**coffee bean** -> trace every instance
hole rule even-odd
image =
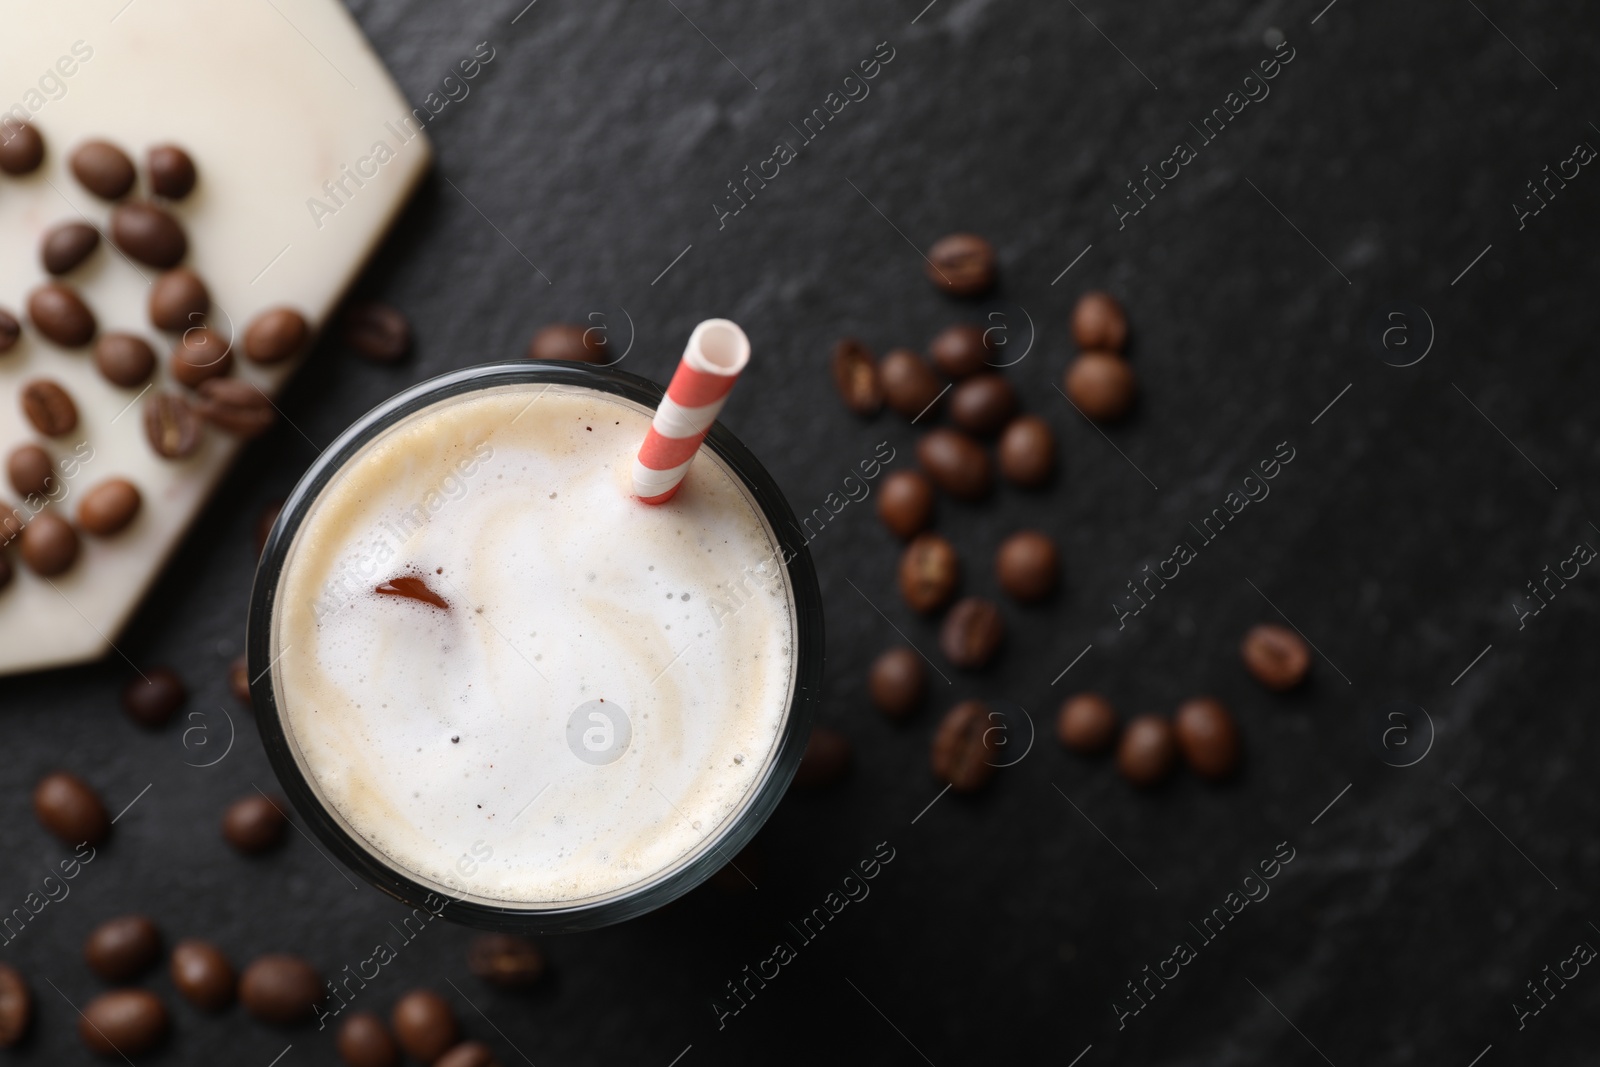
[[[322,980],[315,969],[300,957],[287,954],[268,954],[257,958],[246,967],[239,981],[239,997],[249,1015],[260,1021],[279,1024],[291,1024],[310,1017],[324,995]]]
[[[7,472],[9,480],[16,492],[24,497],[33,496],[50,496],[57,485],[51,456],[41,446],[28,444],[16,447],[7,458]]]
[[[142,726],[153,728],[164,726],[187,700],[187,690],[181,678],[171,668],[157,667],[144,670],[141,676],[129,679],[124,686],[121,697],[123,708],[129,716]]]
[[[1177,758],[1177,744],[1171,724],[1164,717],[1148,714],[1135,717],[1123,732],[1116,752],[1116,761],[1119,772],[1135,786],[1148,787],[1159,783],[1171,773]]]
[[[972,325],[959,324],[948,327],[935,336],[930,344],[929,353],[936,367],[948,377],[958,380],[966,378],[985,369],[990,352],[986,344],[984,331]]]
[[[92,226],[83,222],[69,222],[58,225],[47,232],[41,246],[41,261],[48,273],[59,276],[72,270],[84,261],[98,246],[101,234]]]
[[[1118,356],[1104,352],[1085,352],[1080,354],[1068,368],[1064,376],[1064,389],[1070,400],[1089,418],[1098,422],[1114,421],[1126,414],[1133,404],[1136,392],[1135,376],[1127,362]]]
[[[10,585],[15,575],[15,570],[9,558],[4,555],[0,555],[0,591]]]
[[[990,601],[976,597],[967,597],[954,604],[945,618],[940,630],[940,645],[947,658],[958,668],[973,670],[981,669],[990,663],[1000,648],[1004,637],[1004,623],[997,606]]]
[[[222,823],[223,836],[235,849],[246,854],[261,854],[278,846],[284,840],[288,823],[281,804],[259,793],[251,793],[235,801],[226,809]]]
[[[606,337],[602,328],[566,323],[558,323],[543,327],[532,337],[527,354],[528,359],[602,363],[608,360]]]
[[[470,1040],[456,1045],[435,1061],[433,1067],[499,1067],[499,1063],[489,1046],[480,1041]]]
[[[202,325],[211,303],[208,291],[198,274],[186,267],[179,267],[161,274],[153,283],[148,301],[148,314],[153,325],[163,330],[176,331]]]
[[[102,140],[91,140],[77,147],[69,158],[69,167],[81,185],[102,199],[115,200],[123,196],[133,187],[136,175],[133,162],[119,147]]]
[[[98,537],[108,537],[119,533],[133,521],[141,506],[141,496],[138,489],[126,479],[112,478],[103,481],[88,490],[80,501],[77,514],[78,524],[85,532]]]
[[[851,766],[851,750],[848,740],[842,733],[824,726],[818,726],[813,729],[793,780],[795,786],[803,789],[816,788],[833,784],[843,778]]]
[[[32,1016],[32,998],[30,990],[19,971],[7,964],[0,963],[0,1047],[12,1047],[20,1042],[28,1030]]]
[[[76,406],[68,393],[55,381],[47,379],[35,379],[26,383],[21,390],[20,399],[25,416],[38,432],[47,436],[61,436],[74,430],[78,423],[78,414]]]
[[[1025,530],[1012,535],[1002,542],[996,556],[996,573],[999,584],[1006,592],[1020,601],[1031,602],[1044,599],[1054,590],[1058,575],[1059,561],[1057,548],[1049,537],[1038,531]]]
[[[8,545],[19,538],[26,520],[22,509],[13,507],[0,502],[0,547]]]
[[[193,189],[197,180],[197,172],[193,159],[182,149],[174,145],[159,145],[150,149],[147,155],[147,168],[151,190],[154,195],[173,200],[184,199]]]
[[[309,345],[311,334],[308,322],[299,312],[287,307],[277,307],[264,312],[251,322],[245,333],[243,347],[245,356],[254,362],[262,364],[276,363],[302,354]]]
[[[934,507],[934,492],[932,484],[921,472],[907,470],[894,472],[886,478],[879,491],[877,512],[884,525],[897,537],[907,539],[926,529],[932,519]]]
[[[1086,692],[1068,698],[1060,708],[1057,726],[1058,740],[1067,748],[1086,754],[1099,753],[1109,748],[1116,737],[1118,726],[1117,715],[1108,701],[1098,693]]]
[[[994,283],[996,271],[996,256],[993,248],[987,240],[973,234],[955,233],[940,239],[928,250],[926,274],[934,284],[948,293],[959,296],[977,296],[989,290]]]
[[[150,345],[139,337],[125,333],[109,333],[100,336],[94,345],[94,361],[102,376],[115,385],[126,388],[137,386],[147,380],[155,368],[157,357]]]
[[[899,647],[890,649],[879,655],[872,665],[869,676],[869,693],[874,704],[885,714],[897,718],[907,715],[921,703],[926,689],[926,672],[922,657],[909,647]]]
[[[1268,623],[1252,627],[1246,634],[1241,645],[1241,654],[1247,669],[1263,686],[1278,692],[1290,690],[1301,683],[1309,670],[1311,653],[1305,641],[1297,632],[1285,627]]]
[[[391,1023],[402,1048],[408,1055],[430,1065],[459,1040],[459,1029],[453,1010],[443,998],[430,990],[418,989],[403,995],[392,1010]]]
[[[227,432],[247,439],[256,437],[265,432],[274,423],[277,412],[269,398],[258,387],[239,379],[218,377],[203,381],[198,388],[198,397],[194,403],[194,409],[201,418]]]
[[[989,455],[974,439],[958,431],[939,427],[919,439],[916,450],[919,463],[935,484],[957,498],[973,500],[987,496],[992,489],[993,473]]]
[[[8,352],[15,347],[21,336],[21,322],[10,312],[0,309],[0,355]]]
[[[944,606],[954,594],[959,578],[959,562],[955,549],[947,539],[935,533],[922,533],[906,547],[901,557],[898,574],[900,590],[904,599],[913,610],[929,614]]]
[[[203,424],[183,396],[169,393],[157,393],[145,404],[144,417],[147,437],[157,454],[168,459],[184,458],[193,453],[200,444]]]
[[[348,1067],[398,1067],[400,1060],[399,1048],[384,1022],[376,1014],[361,1012],[349,1016],[340,1026],[336,1039],[336,1047],[339,1055]]]
[[[542,953],[535,943],[525,938],[509,934],[479,934],[474,937],[468,947],[467,958],[470,971],[480,979],[505,988],[519,988],[528,986],[538,981],[544,973],[545,965]]]
[[[161,956],[161,936],[153,921],[143,915],[129,915],[106,921],[91,932],[84,945],[84,958],[90,969],[108,982],[125,983],[154,965]]]
[[[1053,435],[1047,423],[1037,416],[1024,415],[1012,420],[1001,436],[998,450],[1000,470],[1003,476],[1016,485],[1026,488],[1039,487],[1049,480],[1054,468],[1054,444]]]
[[[412,343],[412,329],[407,319],[398,309],[376,302],[364,302],[351,305],[341,316],[341,334],[345,344],[367,359],[376,362],[394,362],[404,357],[410,350]]]
[[[248,709],[253,711],[250,692],[250,678],[246,656],[240,655],[230,662],[228,677],[229,688],[234,697]]]
[[[161,269],[173,268],[182,260],[188,249],[187,238],[178,221],[161,208],[151,203],[136,201],[117,205],[111,216],[111,238],[122,251],[139,262]]]
[[[172,351],[169,362],[169,370],[177,381],[190,388],[197,388],[202,382],[229,374],[233,365],[232,343],[214,330],[204,327],[195,327],[186,330]]]
[[[271,501],[265,505],[257,517],[255,529],[255,547],[256,553],[259,557],[264,550],[267,541],[285,502],[281,499]]]
[[[914,420],[930,410],[940,397],[944,387],[930,364],[921,356],[909,349],[899,348],[890,351],[884,358],[879,368],[879,376],[885,400],[890,408],[901,415]]]
[[[988,706],[977,700],[969,700],[958,704],[950,710],[940,724],[933,739],[931,761],[934,775],[960,793],[975,792],[988,782],[996,768],[992,761],[997,752]]]
[[[72,348],[88,344],[94,337],[97,327],[95,316],[76,291],[63,283],[51,282],[37,288],[30,293],[27,303],[28,316],[35,328],[48,339],[63,347]]]
[[[168,1028],[168,1015],[163,1002],[152,993],[142,989],[125,989],[105,993],[95,998],[82,1008],[78,1024],[78,1033],[83,1042],[91,1051],[109,1058],[136,1056],[153,1049],[165,1038]]]
[[[862,343],[852,338],[845,338],[836,343],[832,356],[832,371],[836,387],[848,408],[858,416],[874,416],[882,407],[884,398],[873,354]]]
[[[38,782],[33,797],[35,814],[41,824],[70,847],[85,843],[94,845],[103,841],[110,831],[110,816],[101,800],[89,785],[77,776],[67,772],[55,772]]]
[[[44,157],[44,144],[42,138],[31,124],[11,118],[0,120],[0,171],[15,176],[27,174],[38,168]]]
[[[1075,342],[1080,350],[1122,353],[1126,344],[1128,328],[1125,312],[1115,299],[1105,292],[1093,291],[1082,295],[1075,307],[1072,318],[1072,329]]]
[[[991,436],[998,433],[1010,421],[1018,406],[1016,394],[1009,382],[1001,375],[992,372],[974,375],[956,386],[950,397],[950,418],[955,424],[968,432],[982,436]]]
[[[232,966],[221,950],[211,943],[194,939],[186,939],[176,944],[171,955],[170,970],[172,983],[184,998],[203,1011],[216,1012],[232,1004],[236,993],[236,976]]]
[[[71,525],[51,510],[45,510],[34,516],[21,531],[20,550],[24,561],[32,571],[44,577],[56,577],[71,567],[79,552],[79,539]]]
[[[1232,716],[1223,704],[1214,698],[1204,697],[1189,700],[1180,705],[1175,717],[1173,729],[1178,747],[1189,766],[1203,778],[1219,780],[1231,775],[1238,763],[1240,743],[1237,728]]]

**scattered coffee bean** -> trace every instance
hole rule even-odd
[[[1086,692],[1068,698],[1061,707],[1057,725],[1058,738],[1062,745],[1077,752],[1089,754],[1102,752],[1109,748],[1116,737],[1118,726],[1117,715],[1108,701],[1098,693]]]
[[[1252,627],[1246,634],[1241,645],[1241,654],[1247,669],[1262,685],[1272,690],[1281,692],[1294,688],[1302,682],[1309,670],[1311,653],[1304,639],[1292,629],[1275,624],[1267,623]]]
[[[27,303],[27,314],[36,329],[48,339],[63,347],[74,348],[88,344],[94,337],[97,326],[95,316],[76,291],[63,283],[51,282],[38,287],[30,293]]]
[[[159,960],[161,953],[161,936],[153,921],[143,915],[130,915],[109,920],[96,927],[85,942],[84,957],[90,969],[106,981],[114,983],[125,983],[151,967]]]
[[[1114,421],[1126,414],[1133,404],[1136,392],[1135,376],[1129,364],[1119,356],[1104,352],[1086,352],[1079,355],[1065,372],[1064,386],[1067,396],[1086,416],[1098,422]]]
[[[157,393],[145,404],[144,417],[147,437],[157,454],[168,459],[184,458],[193,453],[200,444],[202,433],[201,421],[187,401],[180,395],[168,393]]]
[[[348,306],[341,318],[341,333],[344,343],[366,359],[376,362],[394,362],[404,357],[410,350],[412,343],[412,331],[408,320],[400,311],[388,305],[375,302],[363,302]]]
[[[190,388],[197,388],[202,382],[229,374],[233,365],[232,343],[215,331],[205,327],[196,327],[186,330],[172,351],[169,363],[169,370],[177,381]]]
[[[250,678],[246,656],[240,655],[230,662],[228,675],[229,689],[235,698],[249,710],[253,710],[250,692]]]
[[[140,1055],[156,1047],[165,1038],[168,1027],[168,1014],[162,1001],[154,994],[142,989],[124,989],[105,993],[95,998],[82,1008],[78,1024],[78,1033],[83,1042],[91,1051],[109,1058],[121,1058]]]
[[[992,436],[1000,432],[1015,414],[1018,404],[1016,394],[1009,382],[1000,374],[990,372],[976,375],[956,386],[950,397],[950,417],[955,424],[968,432],[982,436]]]
[[[148,302],[149,319],[157,328],[172,331],[182,330],[202,325],[210,306],[209,292],[198,274],[186,267],[177,267],[158,276],[152,285]]]
[[[992,489],[993,476],[991,460],[987,452],[972,438],[956,430],[940,428],[929,432],[919,440],[916,450],[919,463],[935,484],[957,498],[973,500],[986,496]]]
[[[276,499],[265,505],[257,517],[254,538],[256,554],[260,556],[264,550],[267,541],[285,502],[281,499]]]
[[[957,587],[960,571],[958,557],[952,544],[942,536],[929,532],[917,536],[905,549],[900,560],[898,574],[901,593],[907,604],[914,610],[924,613],[934,612],[949,602]]]
[[[159,145],[150,149],[147,155],[147,168],[151,190],[154,195],[173,200],[184,199],[193,189],[197,180],[197,171],[193,160],[187,152],[175,145]]]
[[[1153,786],[1167,777],[1173,769],[1178,753],[1173,728],[1166,719],[1157,715],[1149,714],[1135,717],[1123,732],[1117,749],[1116,760],[1119,772],[1134,785],[1142,787]]]
[[[965,233],[955,233],[940,239],[928,250],[926,274],[933,283],[948,293],[959,296],[976,296],[988,291],[994,283],[996,271],[996,254],[988,241],[976,235]]]
[[[239,997],[248,1013],[260,1021],[279,1024],[291,1024],[310,1017],[324,995],[322,980],[315,969],[300,957],[287,954],[268,954],[255,959],[244,970],[239,983]]]
[[[525,938],[509,934],[478,934],[469,943],[467,958],[470,971],[477,977],[492,984],[507,988],[520,988],[535,984],[542,976],[546,967],[542,953],[535,943]]]
[[[974,375],[985,369],[990,352],[987,346],[984,331],[973,325],[959,324],[948,327],[935,336],[930,344],[929,353],[936,367],[948,377],[958,380]]]
[[[140,385],[146,381],[155,369],[157,357],[150,345],[139,337],[126,333],[108,333],[99,337],[94,346],[94,361],[102,376],[117,386],[128,388]]]
[[[835,345],[832,357],[832,371],[836,387],[848,408],[856,414],[864,417],[875,415],[882,407],[884,398],[877,367],[872,353],[860,342],[852,338],[844,338]]]
[[[8,352],[16,346],[21,337],[21,323],[13,314],[0,308],[0,354]]]
[[[141,676],[128,679],[122,691],[122,705],[127,714],[142,726],[153,728],[164,726],[187,700],[187,690],[181,678],[171,668],[157,667],[145,670]]]
[[[80,184],[102,199],[115,200],[123,196],[133,187],[136,175],[133,162],[119,147],[102,140],[91,140],[77,147],[69,156],[69,167]]]
[[[121,478],[111,478],[103,481],[88,490],[80,501],[77,514],[78,524],[85,532],[98,537],[108,537],[119,533],[129,525],[140,510],[141,498],[139,491],[131,482]]]
[[[996,572],[999,584],[1006,592],[1020,601],[1031,602],[1044,599],[1054,590],[1058,575],[1059,563],[1058,552],[1052,540],[1042,532],[1026,530],[1012,535],[1002,542],[996,556]]]
[[[1037,416],[1024,415],[1012,420],[1001,436],[998,450],[1000,470],[1003,476],[1016,485],[1026,488],[1039,487],[1049,480],[1054,468],[1054,444],[1053,435],[1047,423]]]
[[[239,379],[218,377],[203,381],[198,388],[198,396],[193,405],[197,414],[206,421],[233,435],[249,439],[259,436],[272,426],[278,412],[268,397],[254,385]]]
[[[452,1008],[442,997],[430,990],[416,989],[402,996],[393,1009],[391,1023],[402,1049],[410,1056],[430,1065],[459,1041],[459,1028]]]
[[[842,733],[824,726],[818,726],[813,728],[804,753],[795,773],[793,784],[801,789],[816,788],[833,784],[845,776],[851,764],[851,748],[847,739]]]
[[[30,990],[19,971],[7,964],[0,963],[0,1048],[16,1046],[26,1034],[32,1018],[32,998]]]
[[[15,448],[7,458],[7,472],[10,483],[17,493],[23,496],[50,496],[57,484],[52,460],[48,452],[38,445],[28,444]]]
[[[914,420],[930,410],[940,398],[944,387],[930,364],[920,355],[910,349],[898,348],[889,352],[882,360],[878,374],[885,400],[890,408],[905,417]]]
[[[245,854],[259,854],[277,847],[286,836],[287,820],[281,804],[259,793],[246,794],[226,809],[222,824],[223,837],[236,849]]]
[[[32,125],[12,118],[0,119],[0,170],[15,177],[32,172],[41,164],[44,154],[43,139]]]
[[[99,245],[100,233],[90,224],[75,221],[57,225],[47,232],[41,246],[41,261],[47,272],[53,275],[62,275],[72,270],[84,261]]]
[[[872,665],[869,676],[869,691],[872,701],[884,714],[897,718],[907,715],[921,703],[926,691],[926,674],[924,662],[919,654],[909,647],[898,647],[890,649],[879,655]]]
[[[969,700],[958,704],[949,711],[938,727],[932,743],[932,769],[937,778],[947,783],[958,792],[967,793],[975,792],[988,782],[997,767],[992,761],[997,751],[987,706],[978,700]]]
[[[160,207],[150,203],[137,201],[117,205],[111,216],[111,238],[118,248],[137,261],[161,269],[173,268],[183,259],[188,249],[187,238],[178,221]]]
[[[235,998],[237,982],[233,967],[221,950],[211,943],[194,939],[186,939],[176,944],[171,955],[170,971],[173,984],[184,998],[203,1011],[216,1012],[232,1004]]]
[[[79,539],[71,525],[51,510],[45,510],[34,516],[23,529],[20,538],[20,549],[24,561],[33,572],[44,577],[53,577],[63,573],[71,567],[79,552]]]
[[[48,379],[35,379],[24,384],[20,397],[24,414],[37,431],[46,436],[60,436],[71,432],[78,425],[78,411],[70,395],[55,381]]]
[[[499,1067],[499,1062],[488,1045],[480,1041],[470,1040],[456,1045],[447,1051],[434,1063],[433,1067]]]
[[[309,346],[311,331],[308,322],[298,311],[287,307],[277,307],[264,312],[251,322],[245,333],[243,348],[245,356],[252,361],[261,364],[272,364],[300,355]]]
[[[877,511],[882,522],[897,537],[907,539],[926,529],[932,519],[934,507],[934,489],[926,476],[917,471],[896,471],[887,477],[880,488]]]
[[[1081,350],[1120,353],[1125,349],[1128,329],[1126,315],[1118,302],[1106,292],[1094,291],[1082,295],[1075,307],[1072,318],[1072,329],[1075,342]]]
[[[990,601],[976,597],[967,597],[954,604],[945,618],[940,630],[940,646],[951,663],[962,669],[976,670],[988,666],[998,651],[1004,639],[1004,623],[997,606]]]
[[[399,1067],[400,1060],[399,1048],[384,1022],[376,1014],[360,1012],[348,1017],[340,1026],[336,1040],[337,1053],[348,1067]]]
[[[545,326],[536,333],[530,342],[527,355],[528,359],[602,363],[608,362],[607,345],[604,330],[598,327],[588,327],[567,323],[559,323]]]
[[[33,797],[35,814],[41,824],[70,847],[86,842],[93,845],[102,842],[110,831],[110,816],[102,801],[89,785],[77,776],[67,772],[55,772],[38,782]]]
[[[1237,728],[1232,716],[1223,704],[1214,698],[1204,697],[1189,700],[1180,705],[1175,717],[1173,729],[1177,744],[1185,760],[1196,773],[1207,779],[1220,780],[1232,774],[1238,762],[1240,745]]]

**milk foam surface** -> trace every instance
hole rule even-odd
[[[795,655],[792,593],[772,535],[735,477],[703,450],[673,502],[643,506],[631,494],[631,463],[650,421],[648,412],[615,397],[565,386],[518,385],[444,401],[401,422],[370,444],[325,487],[297,535],[279,580],[273,639],[275,691],[287,731],[314,788],[354,833],[399,868],[461,895],[519,904],[570,902],[614,894],[695,855],[746,802],[775,752],[792,693]],[[585,762],[569,744],[568,718],[587,701],[623,711],[632,737],[612,762]],[[449,608],[374,592],[376,585],[397,576],[421,577]]]

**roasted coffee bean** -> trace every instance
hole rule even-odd
[[[76,291],[63,283],[51,282],[37,288],[30,293],[27,303],[28,317],[36,329],[48,339],[63,347],[73,348],[88,344],[94,337],[97,327],[95,316]]]
[[[54,577],[67,571],[76,559],[79,551],[79,539],[72,525],[49,509],[34,516],[23,529],[20,538],[20,550],[24,561],[33,572],[44,577]]]
[[[44,157],[44,144],[42,138],[32,125],[12,118],[0,119],[0,171],[15,176],[27,174],[38,168]]]
[[[127,714],[141,725],[151,728],[158,728],[166,724],[187,700],[187,690],[181,678],[171,668],[157,667],[143,671],[141,676],[129,679],[122,690],[122,705]]]
[[[24,384],[20,397],[24,414],[37,431],[46,436],[60,436],[71,432],[78,425],[78,411],[70,395],[55,381],[47,379],[35,379]]]
[[[458,1044],[451,1048],[434,1063],[433,1067],[499,1067],[499,1062],[495,1057],[491,1048],[481,1041],[469,1040]]]
[[[155,368],[157,360],[156,354],[149,344],[135,335],[124,333],[109,333],[98,337],[94,347],[94,360],[97,368],[107,380],[120,387],[129,388],[140,385],[148,379]]]
[[[227,375],[231,372],[233,361],[231,342],[215,331],[205,327],[195,327],[186,330],[172,351],[168,368],[175,380],[192,389],[199,387],[202,382]]]
[[[869,676],[869,693],[874,704],[885,714],[897,718],[907,715],[921,703],[926,689],[926,674],[924,662],[919,654],[909,647],[898,647],[890,649],[879,655],[872,665]]]
[[[998,607],[990,601],[976,597],[967,597],[954,604],[942,623],[940,631],[940,645],[947,658],[958,668],[973,670],[980,669],[988,665],[999,650],[1004,638],[1004,623]]]
[[[348,1067],[398,1067],[400,1060],[399,1048],[384,1022],[376,1014],[361,1012],[349,1016],[340,1026],[336,1040],[337,1053]]]
[[[20,339],[21,333],[21,324],[15,316],[4,309],[0,309],[0,354],[4,354],[14,348]]]
[[[250,1015],[260,1021],[279,1024],[290,1024],[309,1018],[324,995],[322,981],[316,970],[302,958],[287,954],[269,954],[257,958],[246,967],[239,981],[239,998]]]
[[[1109,748],[1115,739],[1119,725],[1116,714],[1108,700],[1096,693],[1086,692],[1069,697],[1061,706],[1057,726],[1058,740],[1067,748],[1086,754],[1099,753]]]
[[[896,471],[888,476],[880,488],[877,509],[881,521],[896,536],[906,540],[926,529],[932,519],[934,507],[934,492],[932,484],[926,476],[917,471]]]
[[[308,322],[298,311],[287,307],[277,307],[264,312],[251,322],[246,331],[243,344],[244,354],[251,361],[262,364],[272,364],[297,356],[304,352],[310,342],[311,332]]]
[[[264,433],[274,423],[277,412],[269,398],[257,387],[240,379],[219,377],[203,381],[198,388],[198,396],[194,403],[194,409],[199,416],[208,422],[233,435],[249,439]]]
[[[154,195],[173,200],[184,199],[193,189],[197,180],[196,166],[188,153],[175,145],[159,145],[150,149],[147,155],[147,168],[151,190]]]
[[[91,1051],[109,1058],[120,1058],[140,1055],[156,1047],[165,1038],[168,1028],[168,1014],[162,1001],[154,994],[142,989],[124,989],[101,994],[83,1007],[78,1023],[78,1033],[83,1042]]]
[[[15,968],[7,964],[0,963],[0,1047],[12,1047],[19,1043],[26,1034],[32,1018],[32,996],[26,982]]]
[[[932,752],[932,769],[937,778],[947,783],[958,792],[968,793],[975,792],[988,782],[996,768],[993,761],[998,751],[988,707],[979,700],[968,700],[954,706],[941,722],[933,739]]]
[[[975,375],[956,386],[950,396],[950,419],[959,427],[971,433],[983,436],[994,436],[1010,421],[1018,406],[1016,394],[1009,382],[1000,374],[990,372]]]
[[[133,483],[121,478],[110,478],[99,483],[86,492],[79,504],[77,514],[78,524],[85,532],[98,537],[108,537],[122,532],[133,520],[141,508],[141,495]]]
[[[986,367],[990,352],[987,346],[985,332],[973,325],[959,324],[948,327],[935,336],[930,344],[929,352],[933,362],[942,373],[953,379],[960,380],[983,371]]]
[[[1302,682],[1309,670],[1311,653],[1304,639],[1294,630],[1276,624],[1266,623],[1252,627],[1246,634],[1241,645],[1241,654],[1247,669],[1262,685],[1272,690],[1281,692],[1294,688]]]
[[[101,234],[92,226],[83,222],[68,222],[54,227],[47,232],[41,246],[41,262],[48,273],[59,276],[72,270],[84,261],[98,246]]]
[[[603,328],[566,323],[546,325],[536,333],[530,342],[527,355],[528,359],[603,363],[608,361],[607,343]]]
[[[118,248],[137,261],[161,269],[173,268],[183,259],[188,249],[187,237],[177,220],[160,207],[146,202],[136,201],[117,205],[111,216],[111,238]]]
[[[459,1041],[459,1028],[452,1008],[442,997],[430,990],[418,989],[403,995],[393,1008],[391,1024],[402,1048],[408,1055],[430,1065]]]
[[[115,200],[123,196],[133,187],[136,175],[133,162],[119,147],[102,140],[92,140],[79,145],[69,156],[69,167],[80,184],[102,199]]]
[[[1054,469],[1054,439],[1048,424],[1038,416],[1024,415],[1012,420],[1001,436],[998,450],[1000,471],[1008,481],[1025,488],[1036,488],[1048,481]]]
[[[883,359],[878,372],[884,398],[888,406],[902,416],[915,420],[931,410],[939,399],[944,388],[932,367],[922,356],[909,349],[898,348],[890,351]]]
[[[972,438],[956,430],[940,428],[929,432],[919,440],[916,450],[919,463],[935,484],[957,498],[975,500],[988,495],[992,488],[993,477],[991,460],[987,452]]]
[[[41,824],[70,847],[85,843],[95,845],[103,841],[110,831],[110,816],[102,801],[89,785],[80,778],[67,772],[55,772],[38,782],[33,797],[35,814]]]
[[[235,848],[245,854],[259,854],[277,847],[285,837],[288,821],[280,804],[258,792],[246,795],[229,805],[224,814],[222,825],[223,837]]]
[[[255,529],[255,549],[258,556],[263,552],[267,541],[285,502],[281,499],[271,501],[265,505],[257,517]]]
[[[7,458],[7,472],[10,483],[17,493],[23,496],[48,496],[53,493],[57,484],[52,460],[48,452],[38,445],[29,444],[16,447]]]
[[[211,303],[208,290],[197,273],[187,267],[178,267],[160,274],[153,283],[148,301],[148,312],[151,323],[159,329],[177,331],[202,325]]]
[[[341,333],[344,343],[366,359],[376,362],[394,362],[404,357],[410,350],[412,343],[412,331],[408,320],[400,311],[388,305],[375,302],[364,302],[351,305],[341,316]]]
[[[233,967],[221,950],[211,943],[194,939],[185,939],[173,948],[170,964],[170,973],[173,984],[184,998],[203,1011],[214,1012],[230,1006],[235,998],[237,981]]]
[[[253,710],[250,691],[250,677],[246,655],[240,655],[230,662],[228,677],[229,689],[233,696],[249,710]]]
[[[955,592],[960,574],[958,557],[952,544],[942,536],[932,532],[919,535],[904,550],[899,565],[898,578],[902,596],[912,609],[924,613],[932,613],[947,604]]]
[[[933,283],[948,293],[959,296],[976,296],[988,291],[994,283],[996,271],[996,254],[988,241],[976,235],[965,233],[955,233],[940,239],[928,250],[926,274]]]
[[[1089,418],[1098,422],[1114,421],[1126,414],[1133,404],[1136,392],[1135,376],[1129,364],[1119,356],[1104,352],[1083,352],[1069,366],[1064,376],[1064,389],[1070,400]]]
[[[1119,772],[1135,786],[1148,787],[1159,783],[1171,773],[1178,755],[1177,744],[1171,724],[1161,716],[1148,714],[1135,717],[1123,732],[1116,752],[1116,761]]]
[[[832,356],[832,372],[837,390],[850,410],[859,416],[873,416],[882,408],[884,397],[875,360],[870,350],[860,342],[852,338],[845,338],[836,343]]]
[[[10,560],[6,555],[0,554],[0,591],[10,585],[15,575],[14,567]]]
[[[1233,717],[1222,703],[1214,698],[1204,697],[1189,700],[1180,705],[1174,720],[1173,730],[1177,744],[1185,760],[1196,773],[1207,779],[1218,780],[1231,776],[1238,762],[1240,745],[1238,732]]]
[[[168,459],[184,458],[193,453],[200,444],[202,433],[201,421],[187,401],[180,395],[168,393],[157,393],[145,404],[144,417],[147,437],[157,454]]]
[[[1128,330],[1126,315],[1118,302],[1106,292],[1094,291],[1082,295],[1075,307],[1072,318],[1072,329],[1075,342],[1081,350],[1120,353],[1125,349]]]
[[[161,936],[153,921],[143,915],[130,915],[109,920],[101,924],[91,932],[84,945],[84,958],[90,969],[108,982],[125,983],[151,967],[159,960],[161,953]]]
[[[845,776],[851,764],[851,750],[848,740],[842,733],[824,726],[813,727],[804,753],[795,773],[793,783],[797,787],[804,789],[821,787],[833,784]]]
[[[469,969],[476,977],[495,985],[508,988],[526,987],[538,981],[544,973],[545,965],[542,953],[535,943],[525,938],[509,934],[478,934],[469,943],[467,957]]]
[[[1006,592],[1020,601],[1029,602],[1038,601],[1048,597],[1055,587],[1059,568],[1058,550],[1049,537],[1038,531],[1025,530],[1012,535],[1002,542],[996,556],[996,573],[999,584]]]

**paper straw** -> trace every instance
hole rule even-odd
[[[675,495],[700,445],[750,357],[750,342],[740,327],[727,319],[705,320],[694,329],[633,465],[634,492],[644,504],[662,504]]]

